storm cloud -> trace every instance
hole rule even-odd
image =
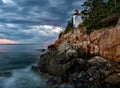
[[[78,9],[80,10],[82,9],[81,5],[83,2],[83,0],[0,0],[0,35],[0,39],[6,39],[19,42],[22,43],[35,43],[48,42],[52,42],[57,38],[59,33],[64,29],[66,25],[68,20],[70,19],[73,14],[74,9]]]

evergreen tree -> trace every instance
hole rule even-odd
[[[115,23],[116,23],[118,14],[120,15],[119,12],[120,14],[120,0],[86,0],[82,6],[84,7],[84,10],[81,11],[82,16],[83,20],[83,25],[84,23],[87,27],[87,32],[90,33],[93,29],[97,29],[102,27],[106,27],[111,25]],[[107,22],[109,23],[105,23],[105,21]]]

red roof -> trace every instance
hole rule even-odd
[[[76,9],[74,12],[74,15],[79,15],[79,10]]]
[[[78,8],[77,10],[76,8],[75,12],[79,12]]]

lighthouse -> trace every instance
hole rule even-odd
[[[76,9],[74,12],[73,17],[73,25],[76,29],[78,27],[81,22],[81,17],[79,12],[80,11]]]

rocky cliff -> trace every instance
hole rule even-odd
[[[99,30],[94,31],[89,35],[88,35],[84,32],[86,31],[85,27],[78,29],[75,30],[66,34],[63,34],[60,39],[56,40],[56,42],[52,45],[48,47],[48,51],[45,54],[41,55],[41,57],[38,64],[38,68],[44,75],[46,74],[50,75],[48,77],[47,87],[50,88],[107,88],[105,87],[112,88],[120,88],[120,20],[117,25],[114,27],[106,28]]]
[[[120,62],[120,20],[117,25],[114,27],[106,28],[98,30],[93,31],[90,35],[88,35],[84,32],[86,31],[85,27],[81,28],[67,34],[63,35],[62,36],[60,39],[56,40],[55,45],[58,46],[64,41],[67,41],[75,44],[76,47],[80,47],[84,48],[87,52],[91,52],[89,53],[95,55],[100,55],[105,57],[111,60],[118,62]]]

